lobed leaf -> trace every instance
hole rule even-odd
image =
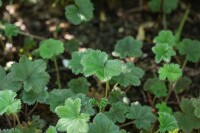
[[[27,58],[29,57],[23,56],[22,56],[19,61],[19,63],[14,63],[11,68],[11,72],[15,81],[22,82],[24,90],[28,92],[32,90],[33,91],[37,93],[40,93],[46,86],[48,82],[50,77],[48,73],[46,72],[45,71],[46,67],[46,63],[42,60],[39,59],[39,60],[32,61]]]
[[[166,43],[162,43],[158,44],[160,43],[156,44],[152,49],[153,53],[156,55],[155,58],[156,63],[160,63],[162,60],[168,63],[170,62],[171,58],[171,57],[176,55],[176,52],[172,49],[174,48]]]
[[[152,108],[147,106],[142,106],[139,104],[132,104],[128,111],[127,115],[125,116],[129,119],[135,120],[134,121],[135,126],[136,124],[136,128],[141,129],[149,130],[151,126],[151,124],[155,122],[156,121],[156,117],[152,112]]]
[[[93,124],[92,122],[89,126],[89,132],[87,133],[119,133],[119,127],[116,125],[110,120],[102,113],[100,113],[96,115],[93,120]]]
[[[58,121],[56,126],[57,130],[62,132],[67,131],[67,133],[87,133],[88,131],[88,127],[89,115],[84,113],[80,113],[81,109],[81,100],[78,98],[74,100],[73,100],[69,98],[65,101],[65,105],[64,106],[60,106],[56,107],[55,111],[58,116],[60,119]]]
[[[72,92],[78,93],[82,93],[86,94],[88,92],[90,84],[87,80],[87,78],[83,77],[82,77],[75,79],[71,79],[68,83],[68,87],[74,91]]]
[[[16,26],[12,24],[8,23],[6,23],[5,26],[5,33],[6,37],[11,38],[13,36],[17,36],[18,32],[19,32],[19,28]]]
[[[198,62],[200,59],[200,41],[196,40],[187,39],[183,39],[181,42],[176,45],[176,47],[181,55],[186,55],[186,59],[189,61],[194,62]]]
[[[160,112],[158,113],[159,115],[158,120],[160,124],[159,126],[159,130],[161,133],[165,133],[167,131],[172,131],[176,129],[177,127],[178,129],[178,125],[176,120],[174,116],[168,113],[164,112]]]
[[[132,36],[128,36],[124,38],[116,42],[118,43],[115,46],[115,51],[114,49],[113,55],[121,58],[122,59],[128,57],[138,57],[142,55],[142,51],[141,50],[142,46],[142,42],[133,38]]]
[[[39,52],[41,57],[45,59],[52,59],[60,54],[64,52],[64,46],[63,42],[59,41],[61,40],[56,40],[51,38],[46,40],[45,40],[40,43]]]
[[[154,97],[163,97],[167,96],[167,88],[165,83],[157,78],[151,78],[147,79],[147,80],[144,85],[144,90],[148,91],[153,94],[156,96]]]
[[[8,116],[10,114],[14,114],[18,112],[19,112],[19,111],[21,108],[21,101],[19,99],[15,99],[16,95],[17,96],[16,92],[14,92],[10,90],[3,90],[5,91],[0,91],[0,115],[3,115],[5,112]]]
[[[100,50],[94,50],[96,51],[92,51],[83,56],[81,60],[81,63],[83,67],[83,72],[86,77],[90,76],[94,74],[95,75],[102,81],[106,81],[110,80],[113,76],[116,76],[120,75],[121,71],[121,62],[117,60],[108,60],[108,55],[104,52],[98,51]]]
[[[182,75],[182,70],[181,70],[179,65],[177,64],[164,64],[164,66],[160,68],[158,72],[159,74],[159,79],[162,80],[168,79],[170,81],[175,81],[179,79]]]
[[[144,73],[144,71],[142,69],[135,66],[131,62],[127,62],[129,63],[122,64],[122,70],[120,75],[118,76],[113,77],[113,80],[117,81],[119,84],[125,87],[130,86],[128,85],[139,86],[141,83],[140,79],[143,77]]]
[[[76,25],[80,24],[82,22],[86,22],[90,21],[93,17],[93,12],[94,8],[92,2],[89,0],[75,0],[75,4],[73,4],[66,6],[65,11],[65,17],[72,23]]]

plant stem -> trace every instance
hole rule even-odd
[[[59,88],[61,88],[60,74],[59,73],[58,66],[56,58],[52,61],[54,61],[54,63],[56,71],[57,83]]]
[[[182,71],[183,71],[186,65],[188,60],[186,59],[188,58],[186,58],[183,63],[182,68],[181,66]]]
[[[181,34],[185,23],[188,17],[189,13],[189,8],[187,8],[187,10],[185,12],[180,24],[176,33],[176,42],[179,42],[180,40]]]
[[[17,114],[14,114],[14,116],[16,119],[19,125],[21,125],[19,118]]]
[[[167,25],[166,14],[163,12],[162,20],[164,29],[166,30],[167,29]]]
[[[105,98],[108,98],[108,93],[110,89],[109,82],[108,80],[106,83],[106,89]]]
[[[119,126],[121,128],[129,125],[134,123],[134,121],[132,121],[127,123],[126,123]]]
[[[37,40],[42,40],[46,39],[46,38],[35,35],[28,33],[20,31],[18,33],[21,35],[31,37],[29,38],[39,39]]]
[[[167,102],[173,90],[173,86],[172,88],[173,84],[170,80],[169,85],[168,89],[169,87],[169,92],[166,98],[165,97],[165,102]]]
[[[33,111],[37,108],[38,102],[36,102],[36,103],[29,113],[27,115],[28,117],[31,113],[32,114]]]

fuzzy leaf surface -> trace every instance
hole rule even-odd
[[[166,102],[161,102],[163,103],[158,103],[156,104],[156,108],[157,108],[159,112],[165,112],[170,114],[171,116],[172,114],[172,109],[171,108],[167,106]]]
[[[186,91],[190,89],[190,84],[191,86],[192,81],[189,77],[183,76],[185,77],[181,77],[178,81],[175,87],[175,92],[178,94],[184,91]]]
[[[49,95],[46,89],[43,90],[39,93],[37,93],[33,91],[28,91],[30,92],[23,91],[22,94],[22,98],[23,102],[29,104],[27,105],[32,105],[36,102],[42,103],[46,103],[47,99],[48,99]]]
[[[183,99],[180,104],[181,112],[175,112],[175,117],[178,123],[179,129],[183,130],[184,133],[191,133],[193,129],[199,129],[200,127],[200,120],[199,118],[195,116],[194,111],[195,109],[192,104],[191,100],[185,99]]]
[[[64,46],[63,42],[59,41],[61,40],[56,40],[51,38],[46,40],[45,40],[40,43],[39,52],[41,57],[45,59],[51,59],[55,57],[64,52]]]
[[[94,74],[95,75],[102,81],[106,81],[110,80],[113,76],[117,76],[120,75],[121,71],[121,62],[117,60],[108,60],[108,55],[104,52],[98,51],[100,50],[94,50],[96,51],[92,51],[82,57],[81,62],[81,63],[83,67],[83,72],[86,77],[90,76]]]
[[[157,97],[160,98],[158,97],[163,97],[167,96],[167,88],[165,83],[157,78],[151,78],[147,79],[147,80],[144,85],[144,90],[148,91],[153,94]]]
[[[142,46],[142,42],[133,38],[132,36],[128,36],[124,38],[116,42],[118,43],[115,46],[115,51],[114,49],[113,55],[121,58],[122,59],[128,57],[138,57],[142,55],[142,51],[141,50]]]
[[[94,8],[92,2],[89,0],[75,0],[75,4],[73,4],[66,6],[65,11],[65,17],[72,23],[76,25],[80,24],[82,22],[86,22],[90,21],[93,17],[93,12]]]
[[[85,55],[85,52],[74,52],[73,51],[71,60],[69,60],[69,67],[72,71],[73,73],[77,75],[77,74],[82,73],[83,73],[83,67],[81,63],[81,58],[82,60],[83,55]]]
[[[50,106],[50,110],[53,112],[54,112],[56,107],[59,106],[64,105],[66,99],[71,97],[75,95],[73,91],[69,89],[54,89],[49,93],[49,97],[47,101],[47,102]]]
[[[0,91],[0,115],[3,115],[5,112],[7,115],[12,114],[19,112],[19,111],[21,108],[21,101],[19,99],[15,99],[16,95],[17,96],[16,92],[14,92],[10,90],[3,90],[5,91]]]
[[[161,61],[168,62],[166,63],[170,62],[171,58],[171,57],[176,55],[176,52],[172,49],[174,48],[166,43],[162,43],[158,44],[160,43],[156,44],[152,49],[153,53],[156,55],[155,58],[156,63],[160,63]]]
[[[159,126],[159,130],[161,133],[165,133],[167,131],[172,131],[177,128],[178,128],[178,125],[176,120],[174,116],[168,113],[164,112],[160,112],[158,113],[159,115],[158,120],[160,124]]]
[[[116,125],[110,120],[109,121],[109,117],[108,119],[105,114],[101,113],[100,113],[96,115],[93,120],[93,124],[92,122],[89,126],[89,132],[87,133],[119,133],[119,127]]]
[[[125,87],[129,86],[127,85],[139,86],[141,83],[140,79],[143,77],[144,73],[144,71],[142,69],[135,66],[131,63],[129,62],[125,64],[122,64],[122,71],[120,75],[115,77],[113,77],[113,80],[117,81],[119,84]]]
[[[78,93],[82,93],[86,94],[88,92],[90,84],[87,80],[87,78],[83,77],[82,77],[75,79],[71,79],[68,84],[68,87],[74,91],[72,92]]]
[[[173,35],[172,31],[168,30],[161,30],[158,35],[158,36],[154,38],[154,42],[157,44],[161,44],[164,43],[169,45],[170,46],[174,46],[175,42],[175,40],[176,40],[174,35]]]
[[[176,47],[181,55],[186,55],[186,59],[189,61],[194,62],[198,62],[200,59],[200,41],[196,40],[187,39],[183,39],[181,42],[176,45]]]
[[[18,32],[19,32],[19,28],[16,26],[12,24],[8,23],[5,25],[5,33],[6,37],[11,38],[13,36],[17,36]]]
[[[67,133],[87,133],[88,131],[88,127],[89,115],[84,113],[80,113],[81,109],[81,100],[78,98],[74,100],[73,100],[69,98],[65,101],[65,105],[64,106],[60,106],[56,107],[55,111],[58,116],[60,119],[58,121],[56,126],[57,130],[62,132],[67,131]]]
[[[177,64],[164,64],[164,66],[160,68],[158,72],[159,74],[159,79],[162,80],[168,79],[170,81],[175,81],[179,79],[182,75],[182,70],[181,70],[179,65]]]
[[[18,81],[23,83],[24,90],[27,91],[27,92],[32,90],[33,91],[37,93],[39,93],[44,89],[48,82],[50,77],[48,73],[45,71],[46,67],[46,63],[42,60],[36,60],[32,61],[27,58],[26,56],[22,56],[19,61],[19,63],[16,63],[12,65],[11,70],[12,73],[15,81]]]
[[[156,121],[156,117],[152,112],[152,108],[147,106],[142,106],[139,104],[132,104],[126,116],[129,119],[134,120],[134,124],[136,125],[136,128],[141,129],[149,130],[151,126],[151,124],[155,122]]]
[[[125,122],[126,118],[125,114],[127,113],[127,109],[128,109],[126,105],[127,104],[125,104],[121,102],[119,102],[112,104],[112,105],[109,111],[105,113],[107,117],[115,123],[117,123],[115,122],[121,123]]]
[[[21,89],[22,85],[20,82],[14,80],[13,75],[12,73],[8,73],[7,75],[3,67],[0,66],[0,80],[1,78],[0,83],[0,90],[11,90],[15,92],[19,91]]]

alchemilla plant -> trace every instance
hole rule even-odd
[[[199,62],[200,58],[200,41],[188,38],[181,38],[181,33],[189,11],[187,10],[184,15],[180,25],[176,32],[166,29],[160,30],[152,41],[153,45],[151,50],[154,55],[154,62],[157,66],[155,75],[144,80],[145,70],[138,65],[137,60],[144,55],[142,48],[144,47],[143,42],[130,35],[117,40],[114,48],[112,54],[99,50],[90,48],[80,51],[75,41],[72,41],[76,47],[67,44],[67,50],[62,40],[51,38],[43,39],[31,58],[26,55],[22,55],[19,60],[6,69],[0,65],[0,112],[1,118],[5,117],[9,126],[8,129],[1,129],[1,133],[38,133],[42,132],[51,133],[63,132],[70,133],[127,133],[125,126],[131,125],[139,131],[143,133],[176,133],[180,132],[189,133],[200,129],[200,98],[180,98],[181,93],[189,90],[192,81],[184,71],[188,62],[193,63]],[[94,7],[92,1],[88,0],[75,0],[74,2],[66,6],[64,14],[69,22],[76,25],[88,22],[93,18],[94,12]],[[149,4],[150,8],[153,12],[157,12],[161,11],[164,15],[168,14],[175,10],[178,4],[177,0],[168,2],[165,0],[150,0]],[[151,96],[153,100],[150,105],[129,100],[126,91],[134,87],[142,89]],[[67,51],[70,53],[70,58],[65,65],[66,69],[70,70],[76,77],[67,81],[67,86],[63,86],[63,81],[59,71],[58,59]],[[39,112],[34,113],[34,110],[40,105],[47,105],[51,113],[56,115],[57,119],[55,123],[50,124],[41,118]],[[2,23],[3,34],[9,41],[13,41],[13,37],[17,36],[21,33],[19,28],[13,24],[7,23]],[[171,96],[175,96],[178,104],[175,109],[168,105]],[[100,91],[102,95],[97,98],[89,93],[95,89]],[[55,75],[51,76],[49,72],[52,62],[54,65]],[[56,88],[47,87],[50,82],[56,86]],[[33,44],[34,40],[26,40]],[[33,109],[28,111],[26,107],[30,107]],[[5,1],[0,1],[0,5]],[[28,120],[24,122],[23,118]],[[96,86],[92,81],[96,82]]]

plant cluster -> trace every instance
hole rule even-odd
[[[26,55],[21,56],[18,62],[14,63],[7,71],[1,65],[0,70],[0,114],[5,116],[8,123],[12,128],[9,129],[2,129],[1,133],[10,133],[14,132],[19,133],[23,132],[28,133],[42,132],[51,133],[61,132],[74,133],[127,133],[123,127],[130,124],[142,132],[159,133],[177,133],[181,131],[188,133],[200,128],[200,98],[184,98],[180,100],[179,95],[183,92],[189,90],[192,80],[183,73],[187,62],[196,63],[200,61],[200,41],[187,38],[181,38],[182,25],[186,19],[189,11],[186,11],[180,26],[175,34],[170,30],[161,30],[153,40],[154,44],[152,51],[155,55],[155,62],[158,66],[157,73],[142,84],[141,78],[145,75],[145,71],[137,65],[136,59],[139,59],[143,54],[142,48],[144,43],[131,36],[127,36],[117,41],[114,50],[111,55],[100,50],[88,49],[84,51],[78,51],[77,42],[73,40],[66,45],[62,41],[51,38],[42,40],[37,50],[33,52],[36,54],[31,58]],[[66,18],[72,23],[76,25],[81,23],[90,21],[93,17],[94,6],[90,0],[75,0],[73,4],[66,6],[65,11]],[[151,106],[136,102],[129,103],[125,90],[137,86],[142,86],[145,91],[154,97]],[[57,60],[61,54],[65,52],[66,46],[72,57],[70,58],[65,66],[73,72],[79,78],[71,79],[68,83],[68,85],[63,87],[58,65]],[[50,111],[56,114],[58,118],[56,125],[48,125],[39,115],[31,115],[38,104],[48,104]],[[160,11],[161,8],[166,15],[177,7],[178,1],[168,2],[165,0],[161,4],[161,0],[151,0],[149,4],[152,11]],[[21,32],[15,25],[6,22],[3,27],[5,36],[10,40]],[[87,95],[93,84],[89,82],[88,77],[95,79],[98,85],[98,90],[103,91],[103,96],[98,99]],[[56,74],[56,82],[57,88],[47,88],[50,78],[47,67],[50,62],[54,63]],[[181,109],[175,111],[168,105],[168,101],[172,94],[175,95]],[[30,117],[28,122],[21,122],[22,117]],[[35,46],[35,41],[29,38],[25,40]],[[28,105],[34,108],[28,113],[26,109]],[[127,60],[134,57],[135,61]],[[49,127],[44,131],[45,125]],[[15,125],[12,127],[12,121]],[[70,46],[72,42],[74,45]]]

